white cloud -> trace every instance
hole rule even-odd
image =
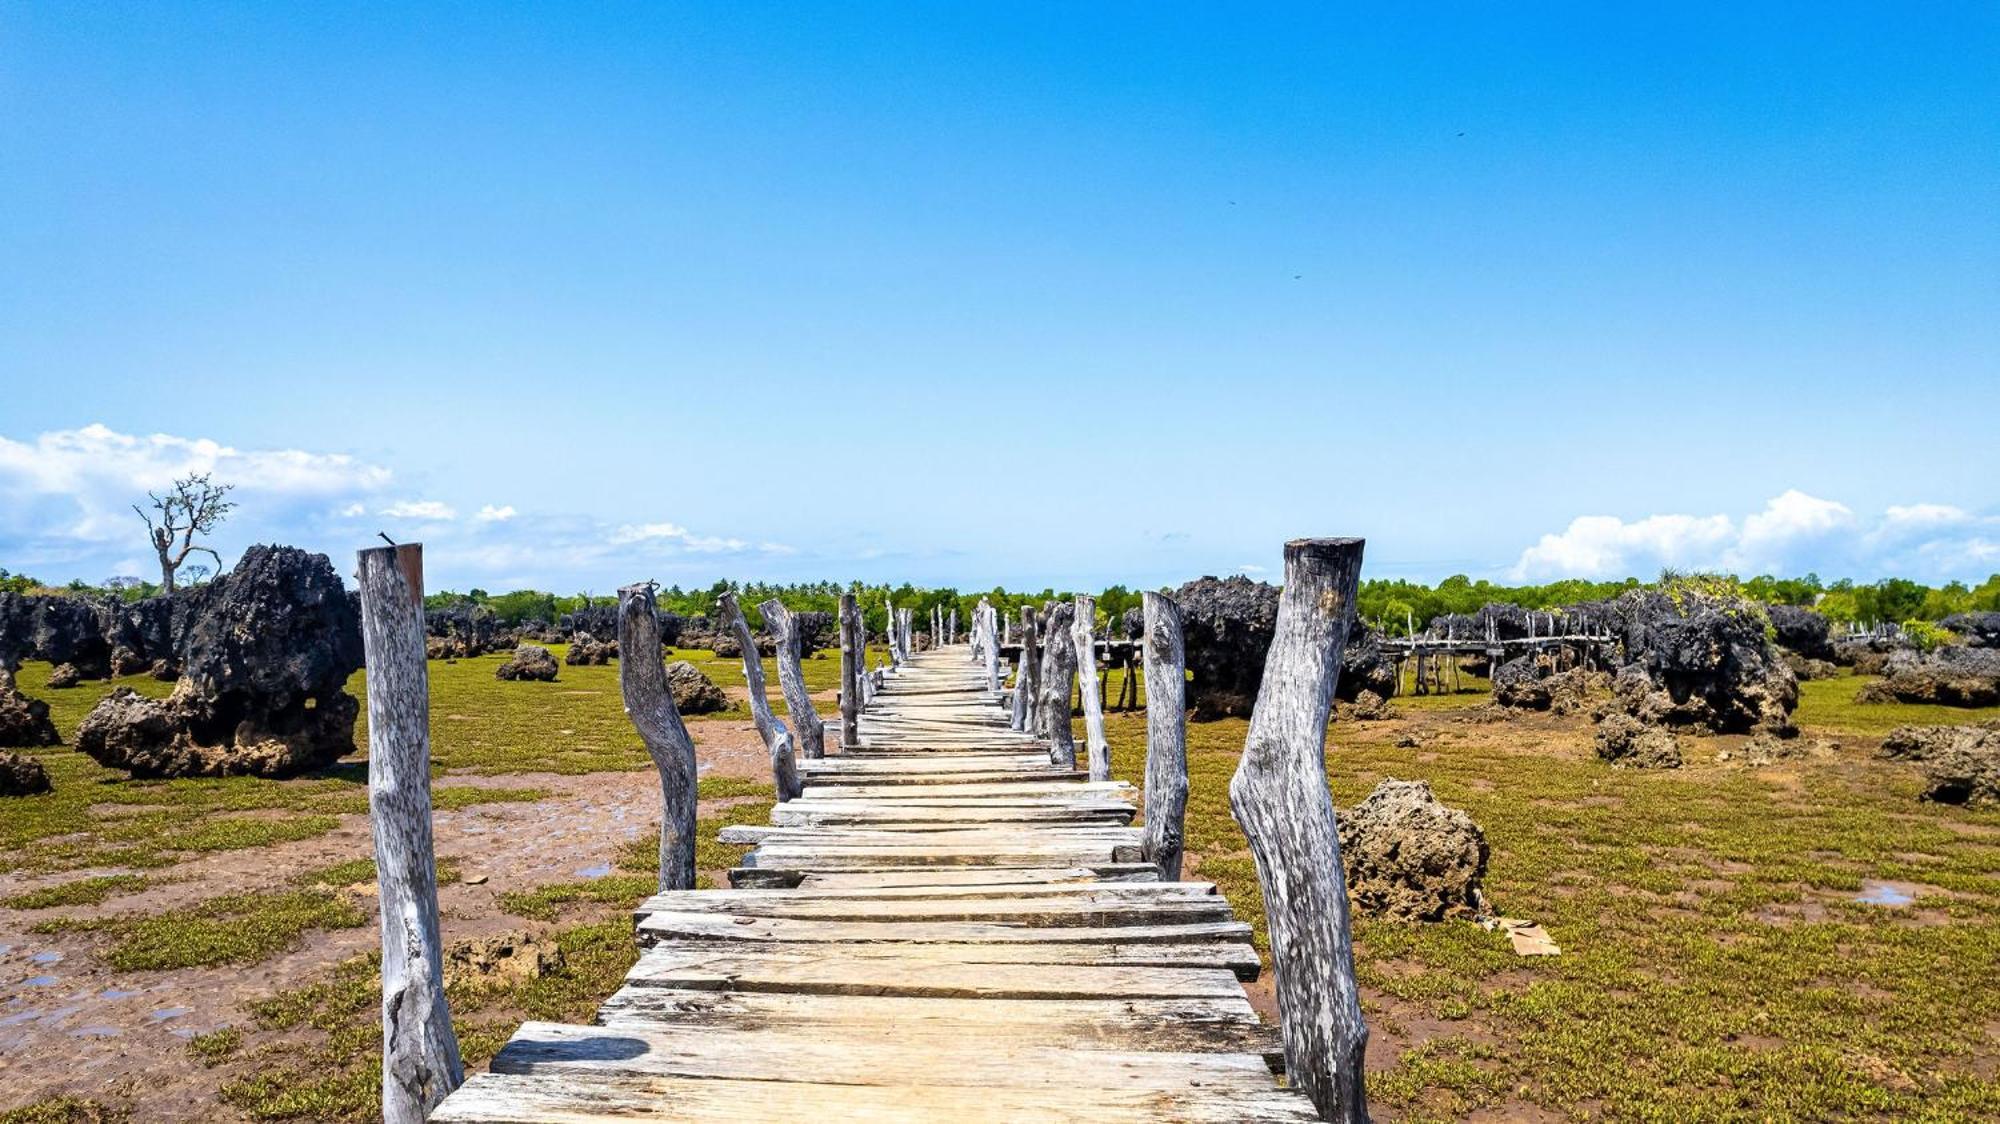
[[[517,514],[516,509],[510,505],[498,506],[486,504],[475,514],[475,519],[481,522],[503,522],[514,518]]]
[[[342,518],[357,518],[365,515],[367,511],[366,505],[359,502],[354,502],[341,507],[336,514]]]
[[[1648,577],[1664,568],[1755,573],[1800,574],[1810,571],[1867,578],[1894,574],[1931,580],[1966,576],[2000,558],[2000,518],[1975,515],[1947,505],[1926,503],[1890,507],[1874,520],[1863,520],[1849,506],[1793,489],[1771,499],[1762,510],[1737,519],[1729,515],[1656,514],[1632,521],[1609,515],[1580,516],[1561,532],[1546,534],[1521,554],[1508,575],[1518,581],[1578,577],[1595,578]]]
[[[1242,564],[1237,568],[1239,572],[1246,575],[1257,574],[1266,572],[1266,567],[1258,564]]]
[[[377,515],[391,518],[433,521],[449,521],[456,518],[456,511],[445,503],[433,500],[406,500],[393,503],[376,511]]]

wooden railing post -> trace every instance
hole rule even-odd
[[[892,669],[900,664],[901,658],[899,635],[899,614],[891,599],[885,596],[885,609],[886,615],[884,636],[888,651],[889,664]]]
[[[839,628],[841,644],[841,744],[845,749],[859,744],[858,722],[861,699],[861,682],[866,670],[863,665],[865,650],[856,596],[852,593],[842,593],[839,604]]]
[[[385,1124],[418,1124],[465,1079],[444,988],[432,820],[427,675],[421,544],[406,544],[357,552],[367,686],[370,806],[381,913],[383,1052],[382,1113]]]
[[[1110,752],[1104,726],[1101,693],[1094,648],[1095,598],[1087,595],[1077,595],[1073,605],[1074,619],[1071,628],[1071,642],[1075,652],[1076,673],[1085,723],[1089,780],[1108,782],[1111,778]]]
[[[1011,726],[1016,731],[1032,732],[1035,696],[1037,692],[1039,664],[1036,637],[1036,617],[1034,607],[1025,605],[1020,608],[1020,652],[1016,671]]]
[[[984,631],[984,647],[983,654],[989,693],[997,697],[1000,690],[999,645],[995,627],[997,614],[994,608],[988,603],[982,601],[981,618]]]
[[[1145,859],[1157,865],[1164,881],[1179,881],[1184,847],[1184,815],[1189,789],[1185,745],[1186,729],[1184,644],[1181,611],[1176,602],[1165,594],[1150,591],[1143,594],[1144,635],[1143,643],[1147,730],[1147,743],[1144,784],[1145,812],[1143,843]]]
[[[1044,640],[1036,732],[1049,739],[1051,763],[1073,769],[1076,763],[1076,749],[1071,728],[1071,696],[1074,686],[1076,658],[1071,629],[1075,606],[1067,602],[1055,604],[1048,612],[1043,632]]]
[[[1230,785],[1231,807],[1250,842],[1265,901],[1289,1080],[1308,1094],[1325,1121],[1366,1122],[1363,1058],[1368,1032],[1362,1018],[1354,972],[1347,897],[1335,813],[1327,785],[1322,751],[1344,644],[1352,618],[1363,547],[1361,539],[1319,539],[1286,543],[1284,578],[1273,637],[1241,760]]]
[[[958,635],[958,608],[954,605],[950,610],[946,632],[946,644],[955,643]]]
[[[662,799],[658,884],[660,891],[694,890],[698,775],[694,745],[672,695],[666,673],[653,583],[644,583],[619,589],[619,676],[625,712],[633,722],[659,774]]]
[[[769,752],[777,798],[781,802],[796,798],[802,791],[790,733],[770,710],[758,646],[733,593],[723,593],[716,602],[724,626],[734,632],[741,646],[750,706],[754,722]]]
[[[801,641],[794,616],[778,599],[772,598],[758,606],[775,638],[775,654],[781,688],[804,758],[819,759],[824,757],[824,725],[817,712],[804,681],[801,660]]]

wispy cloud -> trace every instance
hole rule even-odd
[[[389,518],[428,521],[449,521],[456,518],[455,510],[443,502],[432,500],[407,500],[395,502],[379,509],[375,514]]]
[[[1954,506],[1926,503],[1888,507],[1880,516],[1864,519],[1846,505],[1790,489],[1739,520],[1729,515],[1656,514],[1629,521],[1610,515],[1578,516],[1562,532],[1546,534],[1522,552],[1509,574],[1513,580],[1544,580],[1566,577],[1608,578],[1647,576],[1663,568],[1790,574],[1812,571],[1865,577],[1892,574],[1928,579],[1976,576],[1980,567],[2000,563],[2000,517],[1977,515]]]
[[[517,514],[516,509],[510,505],[502,506],[486,504],[475,514],[475,519],[481,522],[504,522],[514,518]]]

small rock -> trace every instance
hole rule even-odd
[[[1341,853],[1346,870],[1350,900],[1360,913],[1402,920],[1439,920],[1452,915],[1470,915],[1477,910],[1489,852],[1483,833],[1467,814],[1438,802],[1427,783],[1391,779],[1384,780],[1365,800],[1338,815]]]
[[[1679,768],[1682,764],[1681,752],[1675,735],[1669,731],[1649,726],[1626,714],[1614,712],[1606,715],[1598,724],[1595,736],[1596,751],[1599,757],[1617,767],[1650,768]]]
[[[507,681],[537,681],[548,682],[557,680],[559,668],[553,655],[547,648],[532,644],[522,644],[516,648],[512,657],[495,670],[496,679]]]
[[[44,767],[40,761],[32,757],[12,752],[0,752],[0,797],[33,795],[51,791],[51,785]]]
[[[561,948],[553,938],[538,938],[526,933],[508,933],[454,944],[445,953],[445,971],[447,984],[467,982],[518,982],[534,979],[565,967],[566,960]]]
[[[461,878],[462,884],[472,886],[483,885],[488,881],[489,877],[486,873],[479,873],[466,875]]]
[[[64,663],[54,667],[47,682],[48,686],[53,689],[66,689],[76,687],[82,678],[79,670],[74,664]]]
[[[39,747],[60,744],[60,736],[50,717],[47,702],[27,696],[16,688],[13,672],[0,665],[0,747]]]
[[[683,714],[698,714],[718,712],[727,709],[729,704],[727,694],[702,672],[687,661],[677,660],[667,664],[665,669],[669,687],[678,710]]]

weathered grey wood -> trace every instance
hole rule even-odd
[[[381,912],[383,1053],[382,1114],[385,1124],[417,1124],[465,1080],[444,988],[432,825],[428,696],[421,543],[360,550],[358,572],[367,678],[370,807]]]
[[[958,635],[958,608],[954,605],[950,611],[949,618],[947,623],[946,640],[947,644],[955,643]]]
[[[1071,631],[1075,608],[1072,603],[1060,603],[1051,608],[1046,619],[1037,708],[1038,725],[1035,732],[1048,739],[1050,763],[1062,767],[1076,768],[1076,750],[1071,725],[1071,698],[1075,685],[1077,654]]]
[[[1363,1064],[1367,1035],[1354,974],[1349,910],[1334,809],[1327,784],[1322,751],[1344,644],[1352,619],[1364,543],[1360,539],[1296,540],[1285,545],[1285,576],[1273,635],[1243,754],[1230,786],[1231,806],[1250,843],[1264,896],[1288,1068],[1292,1083],[1307,1092],[1324,1120],[1363,1123],[1367,1118]]]
[[[1095,662],[1095,598],[1087,595],[1078,595],[1074,600],[1071,640],[1077,666],[1076,673],[1086,729],[1086,740],[1089,775],[1092,780],[1108,780],[1111,776],[1110,752],[1104,724],[1100,683]]]
[[[1021,651],[1016,669],[1011,728],[1023,732],[1034,732],[1033,719],[1038,688],[1039,668],[1036,613],[1032,606],[1023,605],[1020,610]]]
[[[659,885],[662,890],[692,890],[696,881],[695,860],[698,779],[694,745],[675,703],[665,673],[654,586],[648,582],[619,589],[620,682],[625,711],[634,724],[660,776],[662,804],[659,856]]]
[[[1075,966],[1218,968],[1231,972],[1238,980],[1256,980],[1261,967],[1255,948],[1244,942],[1215,941],[1186,943],[969,945],[854,945],[841,948],[839,957],[852,961],[896,960],[921,963],[984,964],[1065,964]],[[815,946],[771,942],[661,941],[648,947],[629,981],[636,983],[638,973],[653,964],[711,964],[716,956],[790,964],[827,959],[827,951]],[[779,893],[786,891],[733,891]]]
[[[758,646],[733,593],[725,592],[717,598],[717,610],[723,626],[735,634],[741,647],[751,711],[755,725],[767,747],[771,762],[777,799],[783,801],[796,797],[802,789],[790,733],[770,710]]]
[[[858,624],[859,611],[856,596],[851,592],[841,594],[839,605],[839,631],[841,642],[841,744],[845,750],[859,746],[859,716],[862,703],[861,686],[864,670],[865,647]]]
[[[781,688],[803,756],[808,759],[819,759],[825,756],[823,723],[818,715],[805,682],[801,661],[801,645],[794,615],[777,598],[762,602],[759,607],[775,640],[775,656]]]
[[[1180,608],[1172,598],[1163,593],[1148,591],[1143,594],[1145,683],[1147,730],[1145,793],[1144,855],[1159,866],[1164,879],[1177,880],[1180,874],[1184,850],[1184,818],[1189,789],[1186,754],[1184,634]]]
[[[884,637],[888,650],[888,658],[891,669],[899,667],[904,659],[901,640],[900,615],[891,598],[885,596],[885,624]]]

